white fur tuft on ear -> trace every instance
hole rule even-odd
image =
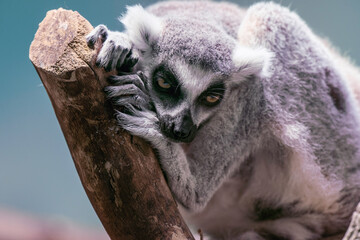
[[[245,76],[254,75],[265,77],[269,75],[271,61],[273,54],[264,48],[253,48],[242,46],[239,44],[233,52],[232,57],[233,62],[238,71]]]
[[[122,16],[118,19],[125,25],[126,32],[136,48],[142,51],[146,51],[158,38],[161,32],[162,28],[162,23],[160,18],[146,11],[143,7],[139,5],[133,6],[127,6],[127,12]]]

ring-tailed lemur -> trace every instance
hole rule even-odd
[[[201,229],[215,239],[314,239],[344,230],[349,222],[351,213],[360,199],[360,153],[360,123],[356,103],[343,74],[336,64],[336,56],[307,26],[296,14],[274,3],[257,3],[245,11],[232,4],[203,1],[176,2],[161,2],[146,9],[139,6],[129,7],[121,20],[127,30],[123,33],[110,31],[103,25],[99,25],[87,37],[88,46],[92,47],[99,37],[103,44],[96,61],[98,66],[104,67],[108,70],[117,69],[120,74],[109,79],[112,84],[106,90],[115,105],[121,106],[117,116],[120,125],[131,133],[149,141],[157,151],[160,163],[175,198],[183,207],[183,213],[188,221]]]

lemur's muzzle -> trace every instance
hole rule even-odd
[[[183,112],[174,117],[170,116],[171,115],[166,115],[161,118],[160,119],[160,124],[161,130],[165,136],[169,138],[178,142],[190,142],[194,139],[196,132],[197,128],[192,119],[191,114],[189,110],[187,110]]]

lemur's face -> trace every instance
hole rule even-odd
[[[151,93],[159,120],[162,133],[170,139],[177,142],[191,142],[194,138],[198,129],[211,118],[219,107],[225,95],[226,89],[224,81],[226,76],[203,70],[195,66],[191,65],[179,60],[180,61],[171,61],[171,63],[162,62],[153,68],[149,81]]]
[[[139,6],[128,7],[127,13],[121,19],[127,30],[127,34],[133,45],[139,52],[144,72],[148,79],[148,88],[155,107],[163,134],[174,141],[181,142],[191,142],[195,137],[197,130],[211,118],[231,94],[231,88],[250,76],[261,76],[265,71],[272,56],[264,49],[254,49],[240,45],[238,39],[234,38],[217,25],[194,19],[165,17],[161,18],[150,13]]]

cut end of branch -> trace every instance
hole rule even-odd
[[[40,23],[34,39],[30,47],[30,59],[35,66],[45,71],[64,78],[69,78],[71,73],[75,70],[81,67],[86,67],[93,55],[93,51],[86,46],[85,35],[90,32],[93,28],[90,23],[81,16],[78,12],[59,8],[60,9],[48,11],[44,20]]]

